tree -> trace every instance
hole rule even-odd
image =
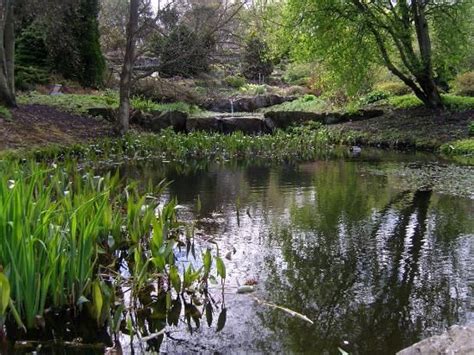
[[[14,56],[15,44],[14,23],[13,0],[0,0],[0,79],[0,103],[8,107],[15,107],[16,105],[14,79]]]
[[[273,64],[269,58],[269,49],[266,43],[261,39],[255,35],[252,35],[247,41],[244,50],[242,61],[242,73],[248,80],[259,80],[259,82],[263,81],[265,77],[268,77],[273,71]]]
[[[60,74],[65,78],[79,81],[82,85],[96,87],[102,84],[105,67],[105,61],[100,47],[99,38],[98,17],[99,5],[97,0],[15,0],[15,13],[19,45],[17,49],[21,65],[27,67],[33,67]],[[48,57],[41,63],[33,56],[27,54],[35,52],[44,48]]]
[[[125,55],[120,78],[120,93],[119,98],[120,100],[118,116],[118,125],[117,129],[120,134],[124,134],[128,131],[129,127],[130,101],[130,91],[132,83],[133,66],[135,61],[136,43],[136,37],[138,28],[139,16],[140,0],[130,0],[129,17],[126,33],[126,42]]]
[[[335,76],[343,80],[361,81],[361,78],[370,74],[374,64],[382,64],[409,87],[426,106],[432,108],[439,108],[443,106],[439,90],[435,82],[434,60],[442,50],[451,53],[461,50],[461,46],[464,40],[458,40],[467,36],[464,26],[469,20],[469,8],[473,6],[471,0],[375,0],[371,1],[355,0],[342,1],[338,0],[289,0],[287,9],[291,17],[294,37],[299,44],[299,54],[316,56],[327,63],[330,68],[334,69]],[[441,34],[457,38],[451,43],[443,43],[437,39]]]

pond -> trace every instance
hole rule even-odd
[[[196,222],[196,248],[204,249],[209,242],[215,243],[226,257],[227,277],[223,294],[220,285],[212,286],[212,294],[220,308],[214,310],[214,317],[190,329],[183,322],[177,327],[167,328],[166,337],[154,346],[164,352],[252,352],[271,353],[278,352],[329,353],[393,353],[427,336],[440,333],[450,325],[474,322],[472,291],[474,283],[474,168],[444,162],[435,157],[364,150],[360,156],[279,166],[251,165],[208,165],[193,169],[176,169],[149,162],[123,168],[122,173],[131,179],[160,181],[165,176],[171,183],[164,194],[166,199],[176,197],[179,202],[179,214],[182,219]],[[150,345],[133,342],[131,346],[124,335],[121,342],[124,350],[142,352]],[[255,292],[243,294],[236,293],[241,285],[251,285]],[[222,309],[226,309],[226,321],[223,327]]]

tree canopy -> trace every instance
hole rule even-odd
[[[306,58],[310,57],[322,60],[333,74],[334,82],[339,84],[343,83],[354,90],[370,75],[375,65],[383,65],[408,86],[427,106],[438,107],[442,105],[439,90],[435,82],[438,77],[445,75],[457,65],[468,51],[467,47],[473,3],[468,0],[375,0],[371,1],[355,0],[342,1],[338,0],[287,0],[287,28],[295,45],[292,51],[294,55]]]

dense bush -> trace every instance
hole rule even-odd
[[[23,66],[17,65],[15,68],[15,85],[17,90],[30,90],[34,89],[35,85],[38,84],[44,85],[49,83],[49,74],[47,70],[40,68],[32,66]]]
[[[360,104],[365,105],[370,104],[386,99],[390,96],[390,94],[384,91],[379,90],[375,90],[370,92],[364,96],[359,100]]]
[[[269,57],[269,49],[267,44],[261,39],[256,36],[251,36],[247,41],[244,50],[242,61],[242,73],[248,80],[259,80],[259,82],[263,82],[273,71],[273,64]]]
[[[375,89],[380,92],[384,92],[390,95],[397,96],[405,95],[411,93],[411,89],[401,82],[399,81],[390,81],[386,82],[383,82],[376,85],[375,84]]]
[[[238,89],[242,87],[246,84],[246,80],[244,77],[240,76],[229,76],[225,78],[224,81],[230,87]]]
[[[451,95],[443,95],[442,98],[443,103],[448,109],[456,111],[461,111],[474,109],[474,98],[470,97]],[[397,108],[401,108],[403,109],[417,107],[423,105],[420,99],[419,99],[414,95],[406,95],[402,96],[390,97],[388,100],[391,105]]]
[[[82,86],[98,87],[102,85],[106,64],[100,48],[98,24],[97,20],[99,8],[98,0],[79,0],[77,4],[68,3],[62,4],[52,4],[33,16],[21,22],[17,30],[19,34],[16,49],[16,58],[17,64],[23,67],[33,67],[59,74],[65,78],[79,81]]]
[[[291,85],[295,85],[308,86],[313,72],[313,65],[310,63],[290,63],[287,67],[283,77],[284,82]]]
[[[246,84],[240,88],[240,91],[242,94],[254,96],[255,95],[262,95],[266,93],[267,91],[267,87],[264,85],[250,84]]]
[[[454,88],[454,92],[458,95],[467,96],[474,96],[474,71],[470,71],[472,72],[467,72],[460,75],[456,77],[453,84]]]
[[[183,24],[179,24],[172,30],[168,36],[160,36],[154,39],[154,54],[160,58],[160,63],[159,68],[160,74],[164,77],[171,77],[176,76],[191,77],[197,74],[209,71],[210,59],[210,55],[211,51],[214,46],[214,39],[208,35],[202,36]]]

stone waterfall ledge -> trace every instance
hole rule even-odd
[[[443,334],[431,337],[417,343],[397,353],[397,355],[410,355],[431,354],[435,355],[474,354],[474,326],[461,326],[455,325],[450,328]]]

